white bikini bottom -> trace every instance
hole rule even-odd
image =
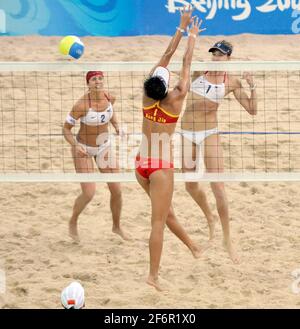
[[[90,157],[94,157],[98,168],[103,168],[111,167],[111,166],[114,161],[112,154],[111,147],[110,149],[111,143],[109,139],[105,141],[105,142],[98,146],[91,146],[81,143],[77,140],[78,144],[79,145],[83,147],[86,152]]]
[[[198,145],[202,144],[202,143],[205,139],[206,138],[214,134],[218,134],[218,128],[216,127],[214,128],[209,130],[197,131],[193,131],[181,130],[181,133],[183,137]]]
[[[204,152],[204,142],[206,138],[214,134],[218,134],[218,127],[212,129],[200,131],[193,131],[181,130],[181,134],[184,138],[182,142],[183,150],[183,161],[182,165],[185,170],[186,171],[190,170],[195,171],[198,173],[205,173]],[[192,144],[196,144],[196,155],[193,154],[192,149],[193,151]]]

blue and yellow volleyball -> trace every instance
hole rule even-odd
[[[60,41],[59,48],[60,53],[64,55],[68,55],[76,59],[78,59],[83,55],[84,51],[84,45],[80,39],[76,36],[66,36]]]

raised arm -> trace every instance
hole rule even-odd
[[[152,70],[151,73],[154,71],[157,66],[167,67],[180,42],[182,35],[186,30],[188,26],[191,22],[192,20],[191,16],[193,11],[193,7],[191,5],[188,9],[188,7],[181,10],[180,11],[180,23],[178,28],[177,26],[176,32],[172,38],[166,50],[161,58],[157,64]]]
[[[198,17],[193,19],[191,28],[190,28],[187,46],[183,59],[183,63],[179,82],[175,88],[175,89],[179,91],[182,96],[185,96],[189,89],[190,85],[190,71],[193,54],[196,39],[199,33],[205,30],[205,27],[204,29],[200,29],[202,23],[201,19],[200,22]]]
[[[256,115],[257,113],[257,102],[256,85],[254,84],[252,76],[248,73],[245,73],[244,76],[250,88],[251,95],[249,97],[246,92],[244,88],[243,88],[240,80],[237,81],[237,86],[234,90],[233,92],[235,97],[238,101],[250,115]]]

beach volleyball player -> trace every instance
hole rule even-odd
[[[86,81],[89,91],[80,98],[73,107],[71,111],[67,116],[63,129],[63,133],[66,140],[70,145],[76,171],[79,173],[89,173],[94,172],[94,161],[101,173],[114,173],[119,172],[118,163],[111,149],[111,144],[108,132],[108,126],[110,122],[118,135],[120,131],[116,115],[113,109],[115,98],[105,90],[103,85],[104,75],[102,71],[91,71],[86,74]],[[72,238],[77,241],[79,240],[77,225],[78,218],[81,213],[94,196],[96,189],[96,183],[81,183],[81,193],[76,199],[73,208],[73,212],[69,224],[69,233]],[[125,239],[128,238],[121,228],[120,224],[120,220],[122,205],[122,197],[120,183],[107,183],[111,195],[110,204],[113,222],[112,231]],[[75,139],[71,131],[78,119],[80,119],[80,128]]]
[[[249,86],[250,92],[250,97],[243,87],[241,79],[233,75],[223,71],[214,72],[194,72],[192,78],[192,82],[186,105],[186,109],[182,118],[181,124],[184,148],[192,147],[192,155],[196,160],[193,166],[190,166],[191,161],[183,153],[183,164],[184,172],[192,172],[196,171],[202,154],[204,155],[204,164],[208,173],[222,173],[224,170],[223,154],[220,135],[218,133],[218,111],[220,104],[225,96],[232,93],[236,99],[250,115],[257,115],[257,99],[256,88],[252,76],[248,73],[243,76]],[[239,258],[231,241],[230,234],[228,203],[223,182],[212,182],[211,186],[216,202],[218,213],[222,224],[224,240],[224,244],[233,262],[238,264]],[[210,239],[212,240],[214,236],[215,221],[207,201],[205,193],[197,182],[186,182],[186,189],[202,210],[206,217],[210,228]],[[233,48],[229,42],[222,40],[213,45],[209,50],[212,54],[212,61],[230,61]]]
[[[191,18],[192,8],[181,11],[180,24],[167,49],[158,63],[151,71],[149,76],[144,83],[143,106],[143,117],[142,140],[136,160],[136,176],[139,183],[149,196],[151,200],[152,213],[151,222],[152,227],[149,241],[150,257],[150,269],[147,283],[153,286],[158,290],[163,290],[158,281],[158,274],[163,245],[163,239],[165,224],[189,248],[195,257],[199,257],[201,253],[200,249],[189,237],[183,228],[176,219],[171,204],[173,192],[173,159],[171,145],[171,138],[181,111],[184,99],[189,89],[190,83],[190,69],[194,47],[201,24],[196,17]],[[186,30],[189,24],[191,24],[186,50],[183,59],[183,64],[180,78],[174,89],[169,91],[169,82],[170,74],[167,68],[172,56],[176,50],[182,37],[182,33]],[[157,144],[155,140],[160,140]]]

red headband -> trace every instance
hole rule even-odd
[[[104,77],[104,75],[102,71],[91,71],[87,72],[86,77],[86,81],[88,85],[90,79],[95,76],[99,76]]]

